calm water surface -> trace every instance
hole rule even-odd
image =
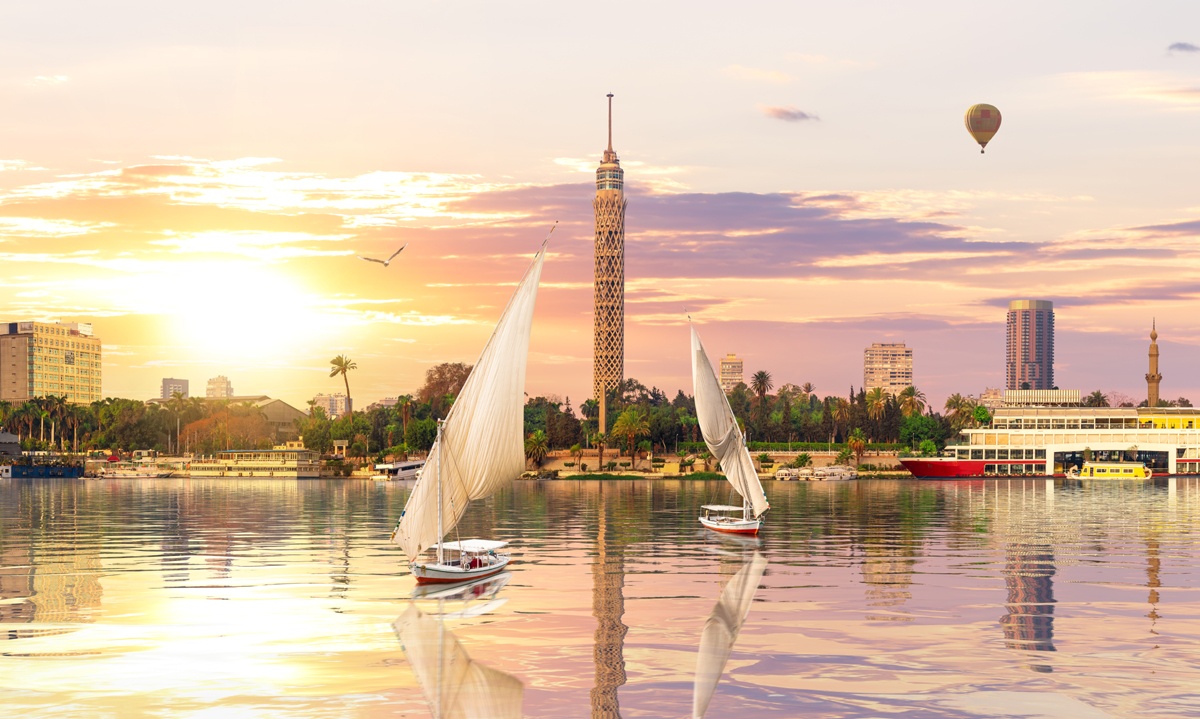
[[[707,709],[708,717],[1192,717],[1200,715],[1200,478],[1137,483],[867,481],[825,484],[767,483],[772,509],[760,540],[730,539],[698,529],[699,504],[730,499],[723,482],[524,482],[469,510],[461,534],[510,540],[516,560],[503,588],[483,587],[481,599],[409,600],[414,587],[401,552],[386,541],[410,489],[402,483],[166,480],[6,481],[0,485],[0,699],[6,717],[409,717],[454,714],[451,705],[480,686],[495,686],[530,717],[691,717],[698,648],[710,616],[736,627],[736,618],[717,606],[723,588],[766,567]],[[442,653],[462,652],[440,675],[419,667],[436,640]]]

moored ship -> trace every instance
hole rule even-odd
[[[990,426],[964,429],[959,442],[949,445],[940,457],[901,457],[900,463],[919,479],[974,479],[988,477],[1066,476],[1072,468],[1082,468],[1085,461],[1141,463],[1155,475],[1187,475],[1200,473],[1200,409],[1187,407],[1123,408],[1073,406],[1069,407],[1014,407],[998,409]]]

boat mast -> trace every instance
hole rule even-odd
[[[443,549],[442,542],[444,538],[443,529],[442,500],[441,462],[442,446],[443,420],[439,419],[437,425],[437,434],[436,441],[439,452],[437,467],[437,514],[438,530],[437,561],[439,565],[444,563]]]

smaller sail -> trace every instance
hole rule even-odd
[[[728,480],[744,499],[751,504],[755,518],[760,516],[769,506],[753,463],[725,394],[720,385],[705,352],[694,325],[691,329],[692,365],[697,419],[706,444],[710,451],[717,459]]]
[[[438,530],[438,485],[440,481],[444,533],[451,531],[465,512],[470,501],[488,497],[524,470],[524,394],[528,349],[538,288],[545,252],[544,244],[506,307],[493,334],[467,379],[442,426],[441,438],[431,450],[392,538],[414,562],[425,549],[443,539]]]
[[[768,562],[757,550],[752,559],[743,566],[725,587],[706,622],[701,638],[694,683],[693,706],[693,719],[700,719],[704,716],[730,655],[740,629],[748,614],[754,597]]]
[[[455,636],[439,619],[424,614],[411,603],[405,613],[395,620],[393,627],[435,717],[442,719],[519,719],[522,715],[523,683],[515,677],[472,660]]]

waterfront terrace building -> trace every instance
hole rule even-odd
[[[1006,390],[1048,390],[1054,388],[1054,315],[1052,302],[1040,300],[1017,300],[1010,302],[1007,318],[1006,367]]]
[[[19,402],[50,395],[64,397],[68,402],[85,404],[101,400],[101,339],[95,336],[91,323],[48,323],[24,322],[0,323],[0,401]]]
[[[944,456],[928,458],[905,458],[900,461],[918,477],[953,478],[995,476],[1060,476],[1073,466],[1082,466],[1084,459],[1141,461],[1157,474],[1200,474],[1200,408],[1155,407],[1135,408],[1081,407],[1004,407],[997,410],[991,426],[963,429],[961,441],[947,446]]]
[[[864,351],[864,389],[881,388],[890,395],[898,395],[906,388],[913,385],[913,351],[903,343],[874,343]]]
[[[720,360],[720,369],[719,374],[721,387],[726,394],[730,393],[736,386],[744,381],[744,364],[742,359],[737,357],[734,353],[730,353]]]

